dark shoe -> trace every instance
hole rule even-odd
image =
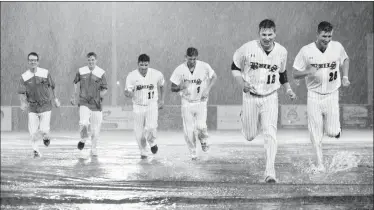
[[[147,159],[147,156],[143,155],[141,155],[141,159]]]
[[[339,132],[339,134],[334,137],[338,139],[339,137],[340,139],[341,132]]]
[[[40,158],[41,156],[41,155],[38,151],[34,151],[34,158]]]
[[[44,139],[43,138],[43,142],[46,147],[48,147],[50,144],[50,139],[48,138]]]
[[[151,152],[154,154],[156,154],[158,150],[158,146],[157,145],[153,145],[155,146],[151,147]]]
[[[209,149],[209,145],[208,147],[207,143],[201,143],[202,151],[207,152]]]
[[[276,183],[275,177],[274,179],[272,176],[268,176],[265,178],[265,182],[268,183]]]
[[[84,148],[85,145],[86,144],[80,141],[77,146],[78,149],[81,150]]]

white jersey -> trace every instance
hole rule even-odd
[[[280,86],[279,77],[279,73],[286,71],[287,51],[283,46],[276,42],[272,51],[271,51],[268,56],[261,46],[260,41],[258,40],[253,40],[243,45],[234,53],[233,60],[234,64],[241,69],[241,73],[244,80],[250,84],[254,86],[258,95],[267,95],[277,90]]]
[[[130,91],[134,91],[134,96],[132,99],[133,103],[137,105],[149,105],[150,102],[155,101],[157,102],[158,98],[158,87],[163,86],[165,82],[163,74],[159,71],[155,69],[149,68],[148,67],[148,71],[145,77],[141,75],[138,69],[134,70],[127,75],[126,82],[126,86],[125,84],[126,89]]]
[[[293,66],[296,70],[300,71],[304,71],[311,67],[319,68],[318,69],[314,76],[309,76],[305,78],[308,90],[316,92],[322,94],[326,94],[331,93],[338,89],[341,85],[340,72],[339,67],[343,64],[344,60],[348,58],[347,54],[343,46],[339,42],[335,41],[331,41],[328,45],[324,53],[319,50],[314,42],[307,45],[301,48],[295,59]]]
[[[196,60],[195,70],[191,73],[186,63],[186,62],[178,66],[174,71],[170,79],[171,82],[177,85],[180,85],[182,81],[187,83],[187,87],[186,91],[180,91],[182,98],[190,102],[200,102],[201,100],[202,94],[205,89],[209,83],[208,82],[213,76],[215,72],[214,71],[209,64],[202,61]]]

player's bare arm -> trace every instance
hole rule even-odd
[[[19,98],[20,98],[21,105],[20,107],[22,111],[23,111],[27,110],[28,106],[27,98],[25,94],[19,94]]]
[[[165,83],[163,86],[159,86],[159,92],[158,107],[160,109],[162,109],[164,104],[165,92],[165,87],[164,89]]]
[[[217,80],[217,76],[215,72],[212,77],[212,78],[209,79],[209,84],[202,94],[202,98],[200,99],[204,100],[208,98],[210,91],[212,87],[216,82]]]
[[[342,82],[343,86],[349,86],[350,84],[350,82],[348,78],[349,68],[349,58],[346,58],[343,63],[341,67],[343,74]]]
[[[78,82],[74,84],[74,91],[71,97],[70,101],[72,105],[76,105],[77,104],[76,100],[78,93],[79,86],[79,82]]]
[[[300,71],[294,68],[293,69],[293,75],[294,79],[302,79],[308,76],[313,76],[318,70],[318,68],[310,66],[309,67],[309,68],[304,71]]]
[[[178,92],[184,89],[186,89],[186,87],[187,87],[185,83],[181,82],[181,84],[179,85],[174,84],[176,83],[172,83],[171,87],[171,91],[174,92]]]

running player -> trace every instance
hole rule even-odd
[[[41,157],[41,154],[38,148],[39,142],[39,132],[42,136],[44,145],[48,147],[50,143],[50,122],[52,106],[52,100],[57,108],[60,106],[60,102],[55,96],[55,83],[51,76],[50,72],[46,69],[38,67],[39,63],[39,55],[34,52],[28,53],[28,63],[30,68],[22,74],[18,91],[21,103],[21,109],[24,111],[28,110],[28,128],[31,138],[31,142],[34,153],[34,157]]]
[[[316,150],[317,162],[316,172],[324,172],[325,168],[323,164],[322,141],[324,134],[331,137],[339,138],[341,131],[339,116],[339,88],[343,83],[343,86],[349,86],[350,83],[348,78],[349,66],[349,59],[345,50],[341,43],[332,40],[333,31],[333,27],[331,23],[324,21],[318,24],[317,35],[317,40],[301,48],[295,59],[293,66],[294,70],[293,73],[295,79],[300,79],[305,78],[308,91],[307,107],[308,119],[308,127],[310,134],[311,141]],[[340,75],[340,68],[343,72],[343,77],[342,82]]]
[[[74,92],[71,97],[71,101],[72,105],[77,105],[76,98],[80,98],[78,103],[80,119],[79,123],[80,127],[80,134],[81,140],[79,141],[77,146],[80,151],[84,148],[86,140],[90,138],[89,135],[89,125],[91,130],[91,156],[97,156],[97,142],[99,138],[102,120],[102,103],[104,95],[107,93],[107,83],[105,75],[105,71],[96,65],[97,59],[97,55],[93,52],[87,53],[88,65],[81,68],[80,67],[78,71],[73,82],[74,84]],[[79,96],[76,96],[78,91],[77,91],[79,86]]]
[[[192,47],[187,49],[186,57],[186,61],[177,67],[172,74],[170,80],[172,84],[171,88],[172,92],[180,92],[182,103],[182,115],[184,131],[184,136],[192,158],[193,160],[197,160],[196,147],[196,138],[198,138],[201,144],[202,149],[204,152],[208,151],[209,147],[207,140],[208,136],[206,121],[207,115],[207,104],[209,93],[212,87],[217,80],[217,76],[209,64],[199,60],[197,60],[198,56],[198,50]]]
[[[265,182],[272,183],[276,182],[276,177],[274,165],[277,148],[276,131],[277,133],[278,105],[278,95],[277,91],[281,84],[285,87],[286,92],[291,99],[295,99],[296,97],[289,84],[287,78],[286,66],[287,58],[287,50],[281,45],[275,41],[276,33],[276,28],[275,24],[272,20],[266,19],[259,24],[259,35],[260,39],[251,41],[243,45],[234,53],[232,67],[232,73],[236,81],[240,86],[243,91],[243,102],[241,115],[242,127],[242,132],[245,138],[250,141],[257,137],[262,129],[264,136],[266,155],[266,159]]]
[[[141,155],[141,159],[146,159],[148,156],[147,141],[150,146],[152,154],[156,154],[158,150],[158,147],[155,141],[157,137],[158,117],[158,109],[163,109],[165,93],[164,88],[165,82],[163,74],[159,71],[153,68],[149,68],[150,58],[147,54],[141,54],[138,58],[138,68],[130,72],[126,78],[125,93],[126,97],[132,98],[134,117],[134,131]]]

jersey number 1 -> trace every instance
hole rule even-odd
[[[337,71],[333,72],[330,72],[329,75],[330,76],[329,81],[330,82],[337,79]]]
[[[154,91],[150,92],[148,92],[148,99],[150,99],[154,97]]]
[[[269,74],[267,80],[267,84],[271,84],[275,83],[275,79],[276,75],[274,74],[270,75],[272,74]]]
[[[197,89],[197,93],[201,92],[200,91],[200,86],[198,86]]]

